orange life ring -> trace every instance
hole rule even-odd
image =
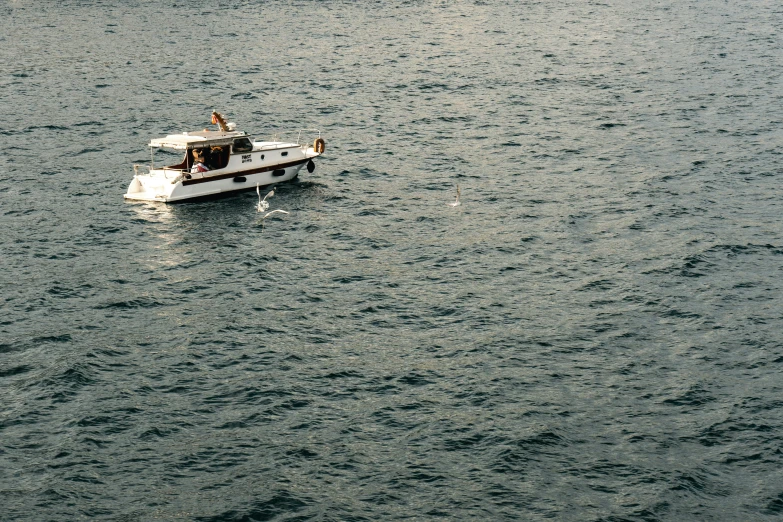
[[[317,138],[314,143],[313,148],[315,152],[320,154],[324,152],[325,150],[325,142],[322,138]]]

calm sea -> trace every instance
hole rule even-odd
[[[783,514],[783,162],[782,7],[779,1],[670,0],[150,1],[7,0],[0,5],[0,290],[0,519],[11,521],[113,520],[280,521],[512,521],[778,520]],[[147,163],[149,139],[207,126],[214,108],[257,137],[295,137],[298,128],[320,128],[327,146],[315,172],[276,187],[271,206],[291,213],[259,222],[254,191],[210,201],[171,205],[124,202],[134,163]],[[462,205],[450,207],[459,186]]]

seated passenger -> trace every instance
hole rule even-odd
[[[204,162],[204,158],[202,152],[199,150],[194,149],[192,152],[193,156],[193,165],[190,172],[193,173],[197,173],[209,171],[209,169]]]
[[[210,159],[206,162],[210,168],[210,169],[215,170],[223,168],[223,162],[222,155],[223,157],[223,152],[221,147],[212,147],[210,151]]]

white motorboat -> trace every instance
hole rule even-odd
[[[212,123],[218,125],[219,130],[207,130],[169,135],[163,138],[151,140],[152,160],[149,166],[134,165],[134,176],[124,197],[131,200],[173,202],[254,188],[290,180],[296,177],[301,169],[306,166],[308,172],[313,172],[315,166],[312,160],[324,153],[325,145],[319,131],[299,131],[296,142],[276,141],[256,141],[243,131],[237,131],[234,123],[227,123],[221,114],[212,112]],[[154,163],[154,152],[157,148],[185,152],[183,160],[178,164],[156,167]],[[308,140],[314,136],[314,142],[301,143],[302,139]]]

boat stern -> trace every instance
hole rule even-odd
[[[142,174],[136,173],[131,181],[123,198],[130,200],[166,202],[170,200],[172,193],[177,186],[182,184],[177,180],[173,182],[167,179],[165,175],[155,175],[155,171],[152,171],[148,174]]]

